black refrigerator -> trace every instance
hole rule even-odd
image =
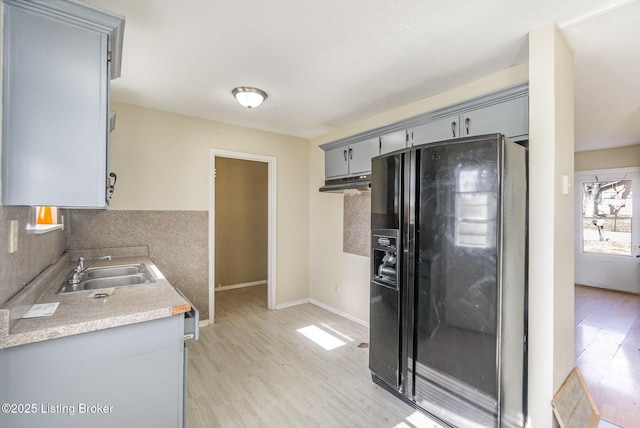
[[[454,427],[523,427],[526,420],[527,326],[526,315],[527,203],[527,150],[498,133],[421,145],[376,157],[372,160],[371,211],[370,356],[369,366],[375,382],[417,408]]]

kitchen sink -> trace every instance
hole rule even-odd
[[[63,293],[83,291],[105,288],[129,286],[155,282],[154,278],[144,264],[133,264],[129,265],[125,265],[89,268],[79,274],[79,280],[75,285],[72,281],[74,272],[72,271],[58,289],[57,294]]]
[[[135,275],[127,275],[111,277],[104,277],[92,279],[89,279],[83,282],[82,289],[85,290],[92,290],[96,289],[114,287],[131,285],[142,284],[149,281],[147,279],[143,274],[137,274]]]
[[[115,277],[119,276],[128,275],[142,274],[147,271],[143,264],[136,264],[132,265],[112,266],[104,267],[90,268],[85,271],[85,278],[96,278]]]

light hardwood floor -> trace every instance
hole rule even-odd
[[[372,383],[369,374],[366,349],[358,348],[359,343],[368,342],[368,329],[311,304],[275,311],[266,310],[266,286],[258,286],[216,293],[216,324],[202,328],[200,341],[189,341],[188,427],[422,427],[438,427],[435,423]],[[575,357],[602,416],[627,428],[640,428],[640,296],[578,286],[575,295]],[[328,351],[296,331],[311,325],[341,340],[345,345]]]
[[[576,286],[575,299],[575,349],[576,366],[580,368],[588,388],[603,418],[628,428],[640,428],[640,296],[588,287]]]
[[[402,428],[440,426],[376,385],[371,380],[368,364],[368,351],[357,346],[368,341],[368,330],[364,327],[311,304],[306,304],[275,311],[266,310],[266,289],[263,285],[216,293],[216,323],[200,329],[200,341],[187,341],[189,350],[188,385],[188,427],[395,427]],[[302,334],[297,330],[311,326],[310,332],[324,332],[343,342],[342,346],[328,351]]]

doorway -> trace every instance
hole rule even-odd
[[[640,210],[638,198],[633,198],[633,189],[640,186],[640,168],[621,168],[595,171],[580,171],[575,174],[575,262],[575,282],[578,284],[640,294],[640,289],[640,223],[639,218]]]
[[[266,287],[266,308],[273,309],[276,289],[275,278],[275,195],[276,159],[272,157],[211,149],[210,156],[209,265],[209,323],[215,323],[215,298],[216,290],[234,290],[251,286]]]

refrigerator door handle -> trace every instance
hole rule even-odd
[[[456,121],[452,121],[451,126],[453,137],[454,139],[456,136],[456,125],[457,125]]]

